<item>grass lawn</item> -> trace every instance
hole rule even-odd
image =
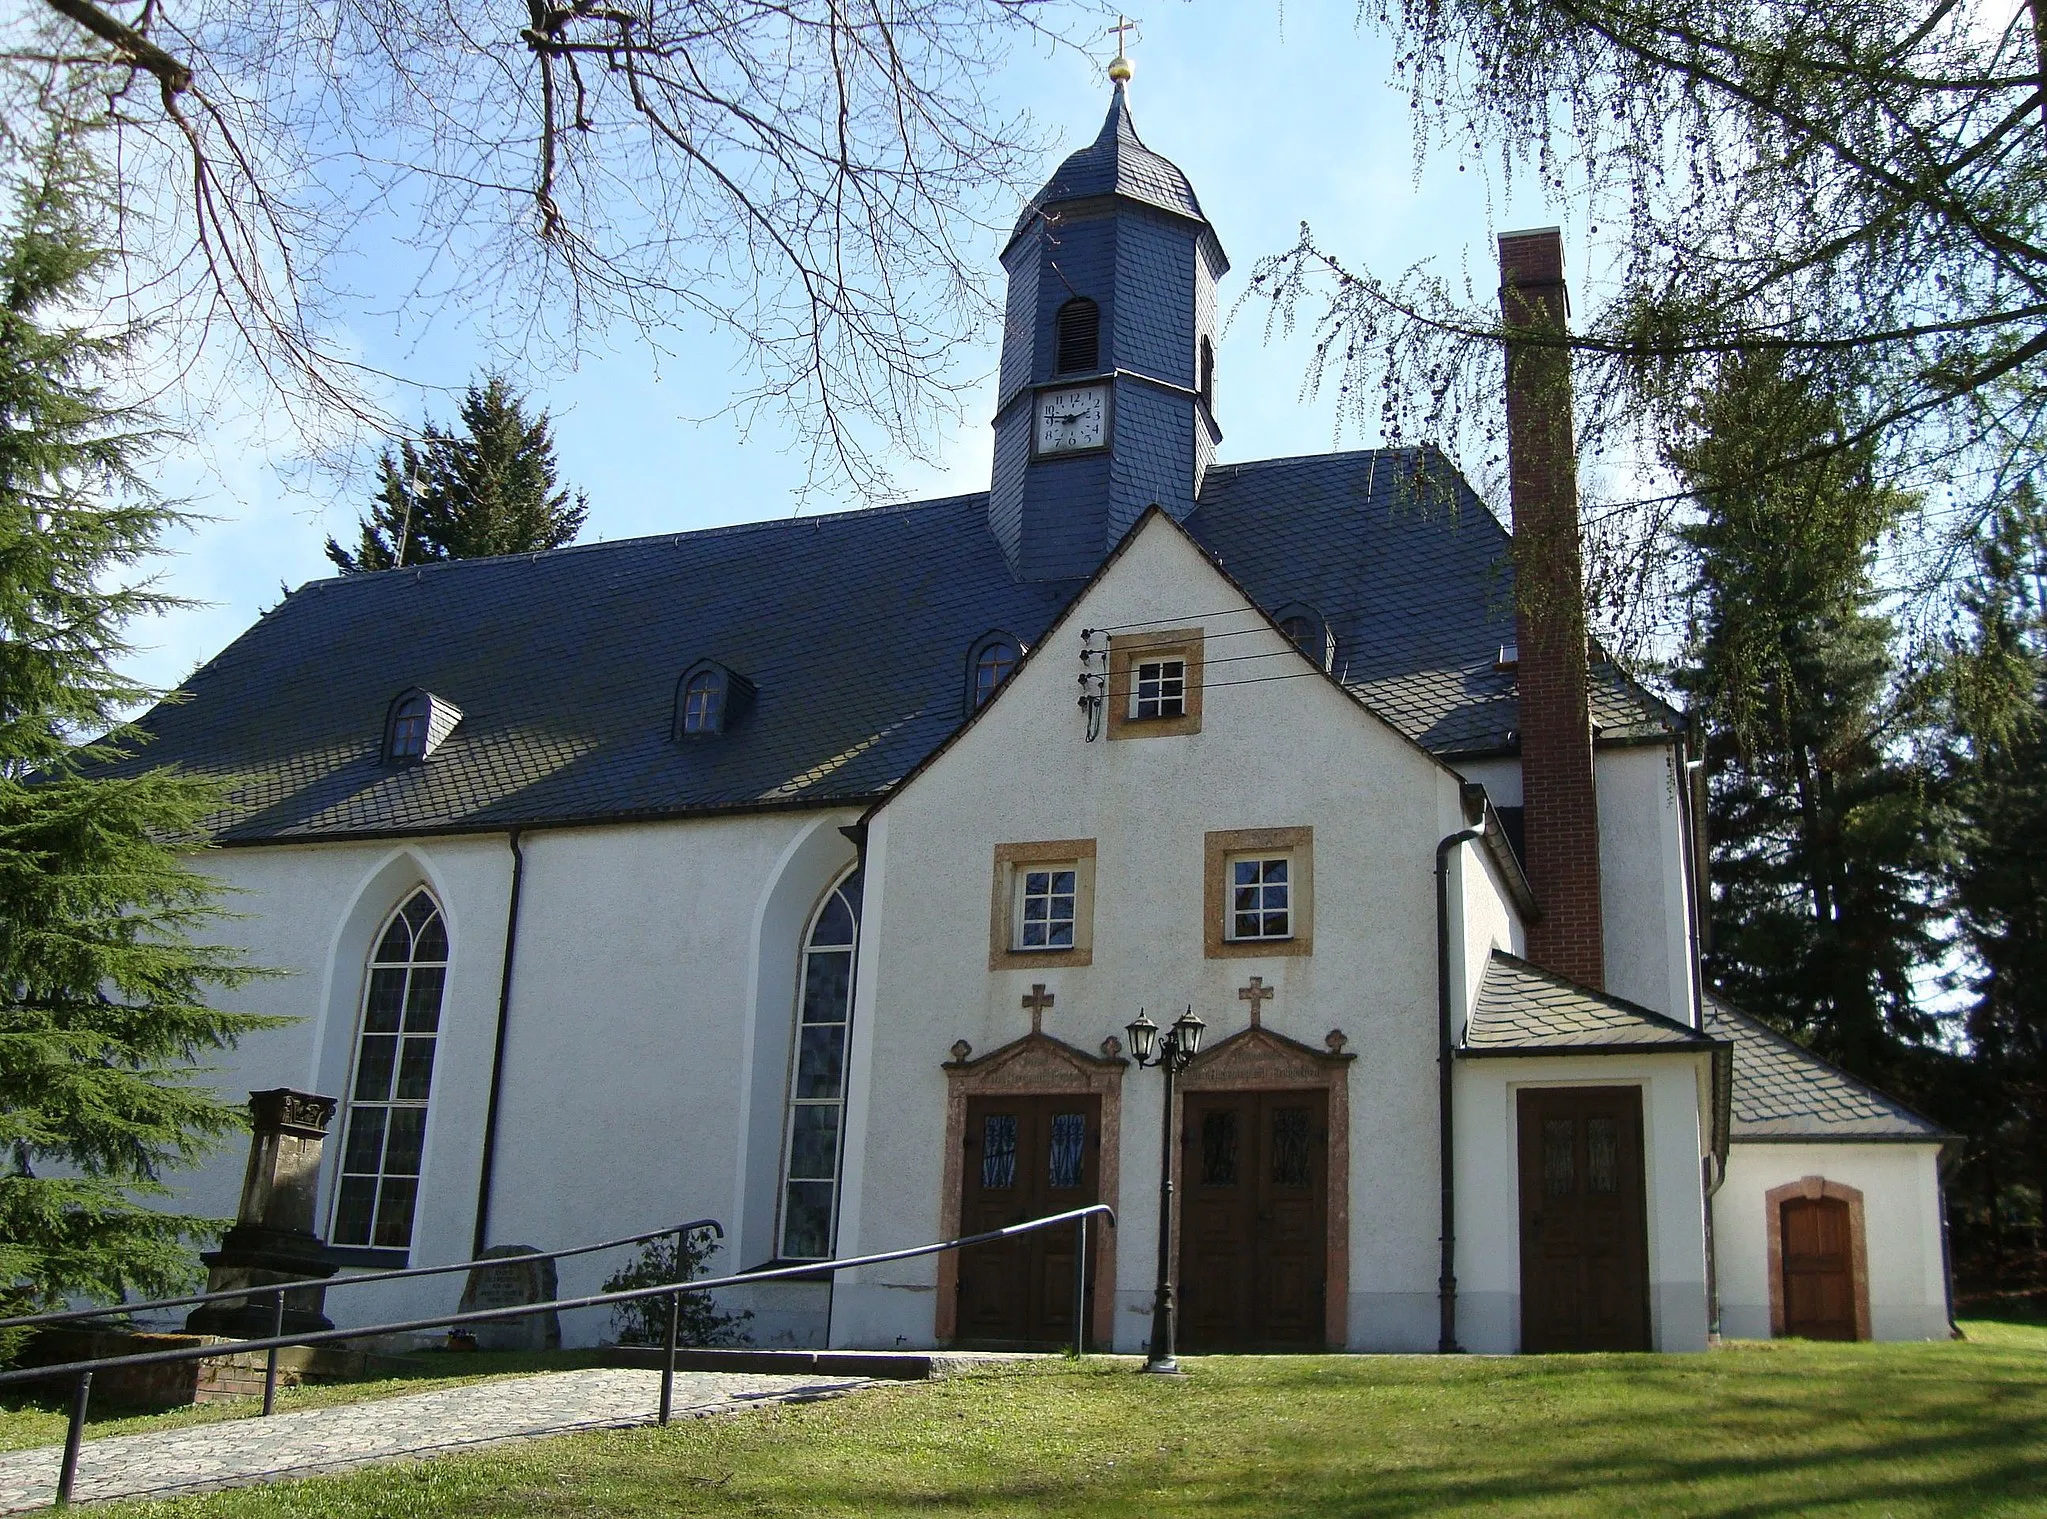
[[[389,1376],[369,1381],[279,1389],[276,1405],[281,1412],[408,1394],[495,1377],[526,1375],[537,1371],[566,1370],[603,1364],[595,1352],[569,1352],[538,1354],[483,1352],[461,1355],[429,1354],[391,1359],[400,1364]],[[247,1399],[139,1413],[129,1407],[96,1397],[89,1405],[87,1440],[256,1416],[260,1410],[259,1400]],[[0,1452],[63,1442],[70,1412],[68,1395],[27,1395],[10,1388],[0,1400]]]
[[[1926,1516],[2047,1514],[2047,1328],[1974,1323],[1969,1343],[1897,1346],[1740,1344],[1709,1355],[1439,1360],[1432,1358],[1202,1358],[1184,1380],[1143,1379],[1130,1362],[1048,1363],[927,1384],[881,1387],[843,1400],[710,1422],[561,1438],[435,1461],[105,1511],[107,1517],[410,1519],[415,1516],[835,1515],[1346,1516],[1475,1513],[1502,1515]]]

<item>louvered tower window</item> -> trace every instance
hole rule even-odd
[[[1095,302],[1085,297],[1075,297],[1060,307],[1056,319],[1056,369],[1061,374],[1091,372],[1099,368],[1099,308]]]

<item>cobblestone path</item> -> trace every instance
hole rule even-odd
[[[81,1453],[73,1501],[167,1496],[469,1449],[495,1442],[557,1433],[652,1423],[658,1407],[659,1373],[634,1369],[591,1369],[496,1381],[418,1394],[150,1433],[86,1440]],[[674,1393],[675,1417],[699,1417],[762,1404],[829,1397],[866,1384],[865,1379],[714,1372],[677,1372]],[[61,1449],[54,1446],[0,1453],[0,1513],[15,1513],[52,1504]]]

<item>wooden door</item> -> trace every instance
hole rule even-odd
[[[1823,1198],[1792,1198],[1779,1205],[1785,1335],[1817,1339],[1854,1340],[1857,1335],[1849,1208],[1846,1200]]]
[[[1180,1169],[1180,1342],[1189,1351],[1324,1349],[1327,1248],[1327,1092],[1314,1090],[1293,1092],[1190,1093],[1183,1098]]]
[[[1093,1095],[977,1097],[968,1100],[963,1144],[961,1233],[976,1234],[1099,1201],[1099,1098]],[[1070,1344],[1073,1332],[1075,1229],[1065,1226],[960,1252],[956,1338],[962,1343],[994,1348],[1039,1348]]]
[[[1518,1097],[1522,1334],[1524,1352],[1650,1349],[1646,1221],[1640,1089],[1617,1087],[1523,1090]]]

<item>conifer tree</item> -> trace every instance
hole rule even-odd
[[[221,803],[218,785],[167,770],[140,768],[133,730],[113,725],[121,711],[151,694],[117,672],[128,621],[174,603],[131,573],[180,515],[151,493],[141,470],[160,441],[144,415],[115,403],[107,387],[131,349],[134,333],[95,331],[79,321],[107,255],[99,177],[78,126],[54,132],[12,187],[11,215],[0,218],[0,1303],[9,1312],[78,1295],[108,1299],[183,1286],[196,1268],[189,1241],[215,1224],[155,1208],[166,1170],[192,1162],[241,1122],[241,1109],[204,1084],[196,1064],[273,1020],[213,1008],[208,993],[244,984],[253,973],[235,950],[192,939],[220,916],[219,888],[184,856],[203,841],[201,821]]]
[[[1903,1052],[1931,1031],[1918,1008],[1914,972],[1935,954],[1933,787],[1917,752],[1922,698],[1892,667],[1890,623],[1877,611],[1871,564],[1878,543],[1909,502],[1876,482],[1868,446],[1837,446],[1845,429],[1836,404],[1768,355],[1729,359],[1695,414],[1692,438],[1671,459],[1701,503],[1701,517],[1686,531],[1696,570],[1690,670],[1683,678],[1705,732],[1715,895],[1708,975],[1717,990],[1861,1075],[1895,1080]],[[1786,469],[1787,452],[1808,457]]]
[[[548,413],[527,419],[524,401],[502,376],[469,387],[462,406],[460,433],[425,424],[418,446],[408,439],[379,457],[379,488],[369,515],[361,520],[359,548],[351,554],[330,536],[325,548],[329,558],[345,575],[440,560],[475,558],[556,548],[573,541],[588,514],[587,497],[559,487]]]
[[[1972,964],[1964,1029],[1969,1057],[1968,1150],[1963,1180],[1973,1206],[1971,1241],[1993,1279],[2006,1279],[2015,1243],[2027,1243],[2035,1274],[2047,1261],[2047,608],[2042,605],[2040,578],[2047,567],[2047,510],[2028,481],[2002,502],[1979,539],[1977,575],[1962,596],[1969,627],[1951,665],[1959,860],[1954,875],[1952,903]],[[2029,1222],[2031,1241],[2016,1241],[2009,1225]]]

